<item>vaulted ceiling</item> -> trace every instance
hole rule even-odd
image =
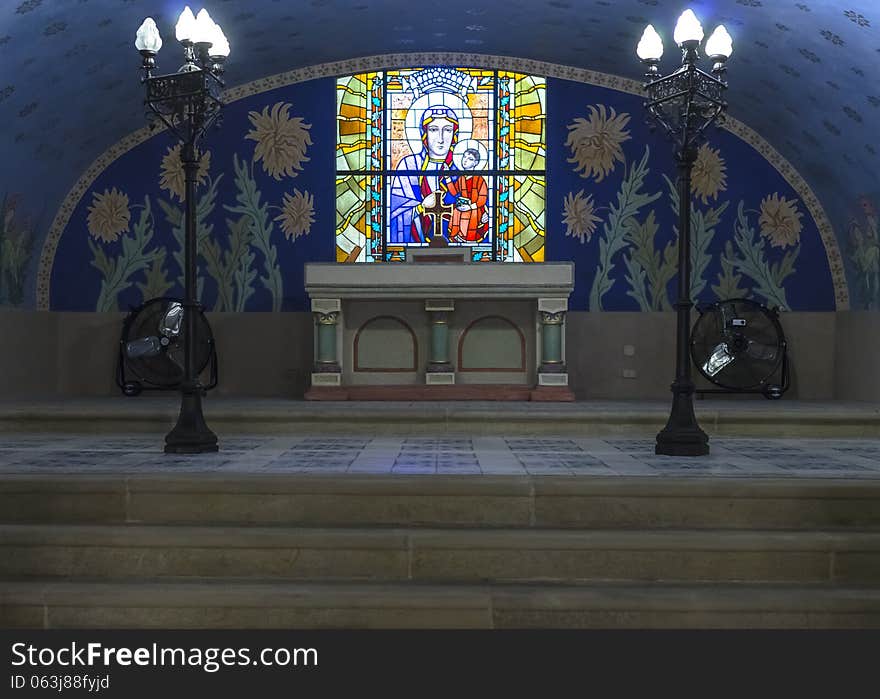
[[[819,196],[839,228],[859,194],[880,195],[880,141],[880,89],[875,68],[880,60],[880,4],[875,0],[567,0],[447,0],[441,3],[416,3],[397,0],[206,0],[206,7],[225,30],[232,47],[226,78],[230,86],[306,65],[375,54],[426,51],[457,51],[524,57],[580,67],[639,79],[642,73],[633,51],[645,23],[652,22],[667,42],[666,70],[676,63],[671,37],[676,18],[685,7],[692,6],[708,31],[723,21],[734,38],[735,50],[729,69],[730,113],[759,132],[799,170]],[[3,0],[0,9],[0,114],[3,167],[1,185],[5,191],[20,191],[43,207],[48,218],[81,172],[111,144],[144,125],[138,55],[133,46],[135,30],[146,15],[154,16],[165,41],[158,67],[171,72],[180,58],[172,31],[183,0]]]

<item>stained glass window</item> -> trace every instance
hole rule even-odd
[[[428,245],[434,236],[442,235],[450,245],[469,247],[473,261],[544,261],[545,214],[546,78],[503,71],[468,68],[426,67],[357,74],[337,79],[336,222],[337,260],[343,262],[404,261],[410,248]]]

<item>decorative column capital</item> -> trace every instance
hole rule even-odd
[[[313,311],[313,315],[317,324],[322,325],[336,325],[338,321],[339,315],[338,311],[325,312]]]
[[[541,323],[544,325],[561,325],[565,322],[565,318],[567,311],[558,311],[554,312],[541,310],[540,313]]]

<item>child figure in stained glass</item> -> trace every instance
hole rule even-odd
[[[422,152],[406,155],[396,168],[401,173],[394,178],[390,193],[390,218],[389,243],[428,242],[434,233],[432,224],[435,216],[427,215],[427,211],[437,208],[438,197],[443,204],[446,199],[446,187],[442,173],[451,167],[454,147],[458,138],[459,119],[454,110],[447,106],[440,104],[426,108],[422,115],[419,126],[421,134]],[[440,218],[442,227],[441,234],[447,237],[448,220],[445,215]]]
[[[462,174],[447,183],[448,196],[454,200],[454,207],[448,233],[450,241],[459,243],[478,242],[484,239],[488,231],[488,213],[486,206],[488,195],[488,186],[485,179],[479,175],[466,175]],[[480,152],[475,148],[467,148],[461,156],[461,166],[463,170],[472,171],[480,162]]]

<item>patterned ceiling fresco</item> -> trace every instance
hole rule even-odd
[[[719,21],[725,22],[736,43],[729,73],[730,114],[759,133],[795,167],[818,196],[837,233],[853,287],[856,261],[847,256],[847,247],[876,231],[876,207],[880,205],[879,146],[876,136],[880,120],[880,89],[872,71],[880,57],[880,6],[873,0],[699,0],[686,4],[677,0],[486,0],[478,5],[464,0],[448,0],[442,7],[362,0],[311,0],[300,4],[276,0],[212,0],[206,6],[225,30],[233,49],[226,77],[230,87],[299,67],[362,56],[403,52],[457,51],[529,58],[639,79],[641,71],[633,51],[644,24],[652,21],[666,41],[665,70],[676,64],[670,38],[676,17],[687,5],[693,8],[709,31]],[[37,232],[25,276],[34,279],[41,241],[63,199],[85,169],[108,148],[144,125],[138,56],[132,46],[135,30],[145,15],[154,16],[167,44],[159,56],[159,69],[172,70],[180,57],[173,40],[173,24],[183,4],[176,0],[4,0],[0,5],[0,118],[5,127],[0,137],[3,155],[4,226],[29,226]],[[34,283],[23,290],[33,304]]]

